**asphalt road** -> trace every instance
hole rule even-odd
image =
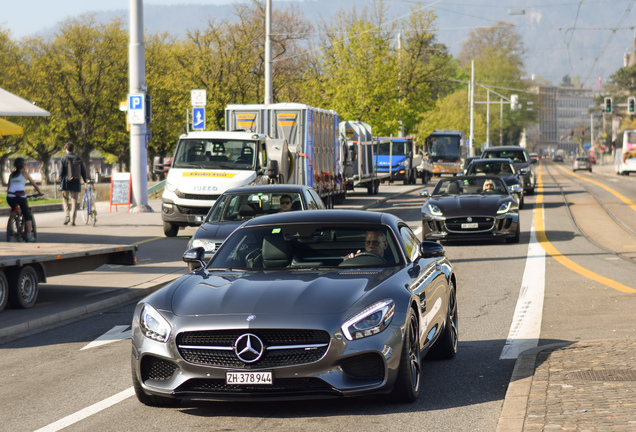
[[[628,255],[636,245],[628,234],[607,236],[598,233],[616,229],[606,218],[599,219],[598,202],[584,195],[588,187],[626,221],[635,209],[589,179],[603,185],[636,202],[636,179],[600,173],[577,173],[578,178],[552,164],[542,164],[539,194],[526,197],[526,207],[521,212],[522,235],[520,244],[490,243],[446,245],[447,253],[457,270],[460,334],[459,354],[451,361],[425,361],[423,393],[415,404],[397,405],[375,397],[355,399],[282,403],[188,403],[176,408],[150,408],[139,403],[131,393],[130,366],[130,343],[126,338],[134,303],[125,304],[26,336],[10,340],[1,345],[0,368],[3,372],[3,391],[0,397],[0,430],[15,431],[50,430],[80,431],[163,430],[244,430],[373,431],[378,430],[495,431],[515,359],[505,354],[528,346],[563,341],[634,337],[636,325],[633,313],[636,296],[607,285],[608,279],[622,286],[635,288],[636,266]],[[37,215],[43,241],[93,241],[97,243],[140,243],[139,262],[161,276],[186,270],[179,258],[193,229],[182,230],[178,238],[163,238],[159,214],[128,214],[125,224],[111,225],[108,209],[101,209],[97,227],[63,227],[61,213]],[[114,294],[119,288],[110,282],[116,269],[101,268],[96,272],[67,276],[43,286],[37,307],[26,311],[6,310],[0,315],[0,326],[14,313],[35,313],[73,301],[84,302]],[[371,197],[364,190],[349,197],[345,205],[360,208],[374,204],[370,211],[388,211],[405,219],[415,230],[420,226],[420,186],[381,186],[379,195]],[[536,251],[536,236],[545,235],[555,254]],[[94,341],[110,330],[122,336],[104,344]],[[591,236],[593,240],[586,239],[577,223]],[[389,196],[412,191],[385,201]],[[600,237],[608,244],[596,244]],[[564,205],[564,195],[571,205]],[[616,248],[612,253],[602,248]]]

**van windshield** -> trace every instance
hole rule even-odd
[[[256,141],[244,141],[221,139],[181,139],[178,144],[173,167],[178,168],[197,168],[214,169],[216,168],[238,170],[254,170],[256,159]]]

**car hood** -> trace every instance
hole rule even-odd
[[[488,215],[495,216],[499,206],[509,197],[506,195],[471,195],[473,196],[451,197],[444,197],[437,199],[432,199],[424,204],[423,211],[429,203],[438,206],[446,218],[451,217],[471,215]]]
[[[208,276],[198,272],[186,278],[172,293],[172,312],[179,316],[258,313],[263,314],[321,314],[342,312],[349,308],[367,292],[376,287],[394,271],[389,269],[383,270],[369,269],[362,274],[356,270],[330,271],[290,271],[219,273],[212,273]]]
[[[245,221],[225,221],[227,222],[205,223],[199,227],[193,236],[193,239],[222,240],[226,238]]]

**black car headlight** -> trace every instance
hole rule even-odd
[[[167,320],[153,307],[147,303],[142,309],[140,316],[140,328],[144,335],[150,339],[160,342],[166,342],[171,334],[171,327]]]
[[[193,239],[191,242],[191,248],[198,247],[203,247],[206,252],[214,252],[215,250],[216,244],[213,240],[199,239]]]
[[[497,214],[504,214],[510,211],[511,205],[512,203],[509,201],[500,205],[499,209],[497,210]]]
[[[384,330],[390,323],[394,315],[395,304],[393,300],[387,299],[369,306],[342,324],[341,328],[347,340],[359,339],[377,334]]]
[[[443,213],[439,207],[433,204],[428,204],[428,208],[430,213],[435,216],[442,216]]]

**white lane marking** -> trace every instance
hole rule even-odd
[[[116,404],[134,395],[134,391],[133,386],[125,390],[102,401],[96,403],[75,413],[63,418],[40,429],[34,432],[56,432],[76,423],[99,412]]]
[[[545,251],[536,239],[534,224],[534,212],[533,215],[527,258],[522,283],[511,326],[506,342],[499,359],[516,359],[521,352],[537,346],[540,335],[545,288]]]
[[[413,231],[415,235],[419,235],[422,231],[422,227],[421,226],[419,227],[414,230]]]
[[[131,338],[131,330],[126,330],[131,326],[127,325],[119,325],[114,327],[110,330],[87,345],[80,349],[83,350],[88,349],[103,345],[120,340],[128,339]]]

